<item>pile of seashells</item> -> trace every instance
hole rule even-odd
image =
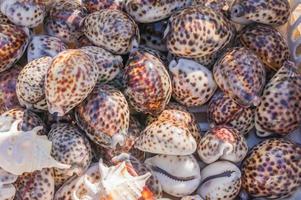
[[[278,29],[290,20],[292,5],[286,0],[71,0],[0,0],[0,200],[163,200],[171,199],[192,200],[277,199],[290,198],[301,186],[301,144],[286,138],[301,125],[301,71],[288,44],[293,42],[282,35]],[[251,148],[247,141],[254,130],[262,141]],[[208,131],[201,130],[199,117],[209,124]],[[205,112],[191,112],[198,108],[204,108]]]

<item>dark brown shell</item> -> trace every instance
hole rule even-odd
[[[156,115],[163,111],[165,107],[168,103],[170,99],[172,90],[171,81],[167,71],[162,60],[149,53],[145,51],[140,50],[131,54],[127,64],[125,68],[124,75],[124,82],[126,86],[125,93],[129,100],[129,102],[137,111],[142,112],[148,114]]]
[[[248,156],[243,163],[242,168],[242,186],[252,197],[264,197],[270,199],[282,199],[282,198],[292,194],[301,186],[301,147],[284,139],[267,139],[253,148]]]
[[[263,63],[271,69],[276,71],[281,68],[285,61],[287,61],[290,57],[288,46],[286,41],[281,34],[277,30],[270,26],[258,24],[253,24],[246,27],[240,32],[239,36],[239,40],[242,45],[251,50],[255,52],[257,56],[261,59]]]

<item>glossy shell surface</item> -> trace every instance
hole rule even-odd
[[[100,10],[109,8],[112,9],[122,9],[125,1],[121,0],[81,0],[82,5],[87,9],[89,13],[92,13]]]

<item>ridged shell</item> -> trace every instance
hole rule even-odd
[[[47,72],[45,84],[45,90],[46,98],[48,109],[51,114],[56,113],[60,116],[62,116],[69,112],[72,109],[83,101],[93,89],[96,84],[98,76],[98,68],[94,60],[90,58],[87,54],[80,50],[67,50],[60,53],[54,58],[52,63]]]
[[[288,20],[290,15],[290,5],[288,0],[255,0],[257,1],[251,0],[236,0],[231,9],[231,20],[238,23],[243,24],[249,24],[255,22],[277,26],[285,24]]]
[[[169,71],[170,71],[173,89],[172,92],[173,96],[177,101],[186,106],[200,106],[206,103],[212,96],[217,88],[217,86],[213,78],[213,73],[205,67],[191,60],[183,59],[179,59],[178,62],[174,60],[170,62],[169,67]]]
[[[255,52],[256,54],[262,61],[267,67],[275,71],[281,68],[285,61],[289,60],[290,55],[287,43],[283,36],[277,30],[272,27],[265,25],[253,24],[246,27],[240,32],[239,36],[239,40],[242,45],[251,50]]]
[[[296,66],[291,62],[286,62],[282,68],[278,71],[268,83],[265,88],[263,93],[262,100],[261,104],[257,107],[256,111],[255,120],[255,126],[257,130],[257,134],[260,136],[267,136],[273,133],[277,133],[282,135],[286,135],[298,128],[301,122],[301,106],[300,102],[301,98],[301,74],[297,70]]]
[[[243,163],[242,168],[242,186],[252,197],[264,197],[270,199],[281,199],[294,193],[301,185],[301,150],[300,146],[284,139],[267,139],[253,148],[249,155]]]
[[[165,68],[164,64],[161,60],[150,53],[142,50],[140,50],[131,54],[125,69],[124,74],[124,82],[126,86],[125,93],[129,100],[129,102],[137,111],[142,112],[148,114],[156,115],[163,111],[165,107],[168,103],[170,99],[172,90],[171,81],[168,73]]]
[[[168,17],[174,12],[183,8],[190,5],[191,4],[191,0],[172,0],[174,1],[164,0],[157,1],[150,0],[146,0],[142,1],[138,0],[127,0],[125,4],[125,8],[126,12],[130,14],[133,18],[136,21],[140,23],[149,23],[159,21]]]
[[[227,51],[214,66],[213,71],[214,77],[217,84],[222,91],[238,103],[243,106],[248,107],[253,105],[257,106],[260,102],[260,96],[265,84],[265,75],[266,75],[264,66],[259,58],[251,51],[245,48],[234,48]]]
[[[117,75],[123,67],[123,60],[121,56],[117,55],[115,55],[99,47],[93,46],[86,46],[81,48],[81,50],[82,50],[94,59],[99,69],[97,70],[99,71],[98,82],[107,82],[113,80]]]
[[[204,199],[217,199],[230,200],[234,200],[239,193],[242,181],[241,180],[241,174],[240,170],[237,166],[230,162],[226,161],[218,161],[206,166],[206,167],[201,170],[201,184],[197,191],[198,194]]]
[[[212,55],[220,49],[227,45],[232,38],[234,34],[234,29],[231,23],[220,13],[216,12],[208,7],[200,6],[193,6],[185,9],[179,12],[172,16],[169,20],[169,27],[166,31],[167,47],[170,52],[175,55],[180,57],[193,58],[204,56]]]
[[[212,163],[220,159],[229,161],[234,162],[238,162],[242,161],[245,157],[248,151],[248,147],[245,139],[236,129],[224,126],[218,126],[208,131],[205,136],[202,137],[198,146],[198,154],[202,161],[206,163]]]
[[[14,25],[6,24],[0,24],[0,55],[1,59],[0,64],[0,72],[2,72],[8,69],[18,60],[19,60],[25,51],[29,41],[29,36],[30,34],[28,29],[26,28],[22,28]]]
[[[91,140],[99,145],[106,147],[110,147],[114,149],[119,145],[123,145],[126,141],[128,132],[129,122],[129,108],[126,99],[120,91],[116,89],[111,86],[105,85],[101,86],[97,85],[90,95],[76,108],[76,121],[79,126],[83,129]]]
[[[51,169],[45,168],[40,171],[36,171],[31,173],[25,173],[18,177],[18,179],[15,184],[17,191],[15,199],[18,200],[26,200],[24,199],[33,200],[52,200],[55,192],[54,183],[53,170]]]
[[[62,43],[64,42],[58,38],[46,35],[38,35],[33,37],[31,41],[28,46],[27,55],[28,62],[46,56],[53,57],[57,55],[59,53],[67,49],[67,48],[66,44]]]
[[[163,191],[173,196],[180,197],[191,194],[196,190],[199,185],[201,180],[200,169],[196,159],[192,155],[184,156],[157,155],[153,157],[146,159],[145,164],[152,170],[152,174],[158,179],[162,186]]]
[[[38,59],[37,59],[30,62],[22,69],[18,77],[16,88],[16,92],[21,105],[29,109],[48,110],[47,105],[45,97],[44,86],[45,82],[45,78],[47,71],[50,66],[52,61],[52,57],[43,57]]]
[[[127,15],[121,11],[117,10],[108,9],[104,9],[93,13],[89,15],[85,18],[83,31],[88,39],[95,45],[103,48],[115,54],[119,54],[121,55],[129,53],[133,47],[137,45],[140,39],[139,32],[138,28],[135,22]]]
[[[62,169],[54,168],[54,177],[56,186],[62,185],[66,180],[72,176],[77,175],[81,175],[85,171],[86,171],[91,163],[92,159],[92,152],[90,144],[88,140],[84,134],[76,127],[65,123],[61,123],[57,124],[53,124],[51,129],[48,135],[49,140],[52,141],[52,145],[51,154],[56,160],[62,163],[71,165],[73,167],[69,169]]]

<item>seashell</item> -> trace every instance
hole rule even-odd
[[[214,11],[214,10],[208,7],[201,6],[197,6],[189,7],[180,11],[172,16],[169,20],[169,25],[165,32],[167,48],[173,54],[179,57],[192,58],[196,58],[204,56],[208,56],[213,54],[217,52],[228,44],[232,39],[234,35],[235,30],[233,26],[230,22],[222,13]]]
[[[239,40],[242,45],[256,53],[256,54],[267,67],[272,70],[276,71],[281,68],[284,63],[290,58],[290,55],[287,43],[283,36],[277,30],[270,26],[259,24],[254,24],[247,26],[240,32],[239,36]]]
[[[73,0],[55,0],[49,10],[49,16],[45,19],[44,24],[44,28],[48,35],[54,36],[61,39],[64,42],[69,43],[76,42],[79,37],[83,35],[83,33],[81,30],[84,18],[87,14],[84,7],[77,1]]]
[[[284,139],[267,139],[254,147],[251,151],[249,155],[244,161],[242,167],[242,186],[244,190],[254,197],[263,197],[269,199],[282,199],[291,195],[301,186],[301,178],[300,174],[301,170],[301,147],[298,145]]]
[[[38,36],[33,36],[31,41],[28,46],[27,54],[27,58],[28,62],[29,62],[36,59],[47,56],[52,57],[56,56],[59,53],[67,49],[67,48],[66,44],[62,43],[64,42],[58,38],[46,35],[36,35]]]
[[[178,62],[174,60],[170,62],[169,67],[169,71],[170,71],[173,89],[172,91],[173,96],[177,101],[186,106],[200,106],[204,104],[211,98],[215,91],[217,87],[212,74],[210,70],[203,66],[191,60],[183,59],[179,59]]]
[[[150,124],[144,129],[139,137],[136,142],[135,147],[143,151],[159,154],[172,155],[189,155],[195,152],[197,147],[196,140],[192,134],[196,130],[189,126],[189,124],[192,123],[185,120],[189,120],[189,113],[188,115],[181,111],[176,111],[172,110],[167,113],[162,112],[162,113],[155,121]],[[197,137],[197,139],[201,136]]]
[[[200,169],[198,164],[196,160],[192,155],[186,156],[181,156],[159,155],[154,156],[154,157],[146,159],[145,164],[150,167],[154,176],[158,179],[162,186],[163,191],[173,196],[178,197],[182,197],[191,194],[196,190],[199,185],[201,180]]]
[[[5,171],[1,167],[0,169],[0,199],[3,200],[13,200],[16,192],[16,188],[14,187],[13,183],[17,180],[18,176]]]
[[[163,111],[165,107],[168,103],[170,99],[172,90],[171,81],[167,71],[162,60],[156,57],[152,54],[144,50],[139,50],[132,53],[125,68],[124,75],[124,81],[126,88],[124,93],[128,97],[129,103],[133,106],[136,111],[145,113],[146,114],[156,115]]]
[[[10,24],[0,24],[0,54],[1,58],[0,65],[0,72],[2,72],[12,67],[15,62],[20,59],[23,54],[25,51],[29,41],[30,34],[29,29],[20,27]]]
[[[258,0],[260,1],[248,0],[236,0],[231,9],[231,20],[237,23],[244,24],[249,24],[255,22],[277,26],[285,24],[288,20],[290,15],[290,6],[288,0],[280,0],[266,1]]]
[[[239,162],[243,160],[246,155],[248,151],[248,147],[245,139],[236,129],[225,126],[218,126],[208,131],[204,137],[202,137],[198,146],[198,154],[202,161],[206,163],[212,163],[220,159],[235,162]]]
[[[226,125],[234,128],[239,131],[240,134],[246,134],[250,132],[254,126],[255,109],[251,108],[245,108],[236,103],[236,102],[229,97],[223,93],[217,93],[217,94],[213,96],[213,97],[209,103],[208,110],[208,119],[210,123],[211,127],[213,127],[219,125]]]
[[[204,200],[198,195],[195,195],[191,196],[186,196],[181,198],[181,200]]]
[[[223,92],[234,100],[239,104],[246,107],[255,106],[259,105],[260,101],[260,96],[265,84],[265,70],[264,66],[258,57],[251,51],[245,48],[232,48],[225,53],[214,66],[213,71],[214,77],[216,82],[219,87]]]
[[[45,168],[39,171],[35,171],[31,173],[24,173],[18,177],[18,179],[15,184],[17,191],[15,200],[21,200],[25,199],[36,200],[51,200],[53,199],[54,191],[55,191],[54,184],[55,183],[53,175],[53,171],[54,170]]]
[[[127,0],[125,4],[125,9],[128,14],[132,16],[134,20],[140,23],[149,23],[159,21],[168,17],[174,12],[183,8],[190,5],[191,4],[191,0],[185,0],[163,1],[156,1],[148,0],[144,1],[136,0]]]
[[[93,13],[89,15],[85,18],[83,31],[87,38],[95,45],[103,48],[115,54],[123,55],[129,53],[132,49],[138,45],[140,39],[138,26],[136,24],[130,17],[121,11],[114,9],[104,9]]]
[[[58,124],[54,124],[48,134],[48,137],[52,144],[51,154],[53,158],[62,163],[65,164],[71,165],[72,167],[68,169],[64,169],[54,168],[54,178],[56,186],[61,185],[69,178],[74,175],[80,175],[87,170],[92,160],[92,152],[90,144],[87,138],[82,134],[78,128],[68,124],[64,123],[60,123]]]
[[[202,169],[200,173],[202,178],[200,187],[198,188],[197,193],[204,199],[217,199],[230,200],[234,200],[239,193],[242,181],[241,180],[241,173],[238,167],[230,162],[226,161],[219,161],[211,164]]]
[[[87,9],[89,13],[91,13],[104,9],[117,9],[122,10],[122,9],[124,5],[124,0],[81,0],[81,4]]]
[[[58,116],[63,116],[85,99],[88,95],[93,89],[96,84],[98,76],[98,68],[94,60],[90,58],[87,54],[80,50],[76,49],[67,50],[60,53],[54,58],[52,63],[47,72],[45,82],[45,92],[48,109],[51,114],[57,113]]]
[[[101,146],[108,147],[115,149],[118,144],[122,146],[126,142],[129,124],[129,110],[127,102],[125,98],[121,92],[111,86],[105,85],[101,86],[97,85],[91,93],[76,109],[75,115],[78,126],[85,131],[87,135],[92,141]]]
[[[46,14],[46,5],[42,2],[44,1],[36,0],[2,0],[1,3],[0,9],[3,14],[7,16],[9,20],[13,22],[15,25],[28,27],[31,28],[35,27],[42,23]]]
[[[301,98],[301,76],[293,62],[286,62],[284,65],[274,76],[268,83],[265,88],[262,96],[262,100],[261,104],[257,107],[255,115],[255,126],[257,131],[257,135],[263,137],[276,133],[284,136],[290,133],[298,128],[301,122],[301,106],[299,102]]]
[[[123,67],[123,61],[122,57],[118,55],[114,55],[107,51],[99,47],[91,46],[86,46],[81,48],[81,50],[82,50],[90,56],[94,58],[95,61],[98,66],[99,70],[98,82],[107,82],[112,80],[120,73],[120,69],[124,68]]]
[[[216,11],[223,12],[228,12],[230,8],[234,1],[235,0],[193,0],[193,4],[196,5],[204,5],[205,7],[209,7]]]
[[[0,24],[14,24],[6,17],[8,16],[4,15],[1,11],[0,14]]]
[[[52,57],[43,57],[38,59],[37,59],[30,62],[22,69],[18,77],[16,88],[16,93],[19,101],[21,105],[29,109],[38,110],[47,110],[47,103],[45,98],[45,94],[44,87],[46,73],[52,62]]]
[[[1,131],[0,138],[0,147],[2,154],[0,158],[0,167],[4,169],[4,170],[13,174],[20,175],[25,172],[32,172],[36,170],[40,170],[47,167],[68,168],[71,166],[63,164],[55,160],[50,156],[51,146],[51,142],[47,140],[46,136],[40,136],[36,133],[44,127],[36,127],[30,131],[19,131],[18,127],[20,120],[14,122],[8,131]],[[4,124],[11,121],[11,118],[7,117],[2,117],[0,121]]]
[[[17,96],[16,91],[16,87],[17,79],[21,69],[21,67],[17,65],[15,65],[15,66],[5,71],[0,73],[0,114],[1,114],[6,111],[15,107],[19,107],[20,105]]]

